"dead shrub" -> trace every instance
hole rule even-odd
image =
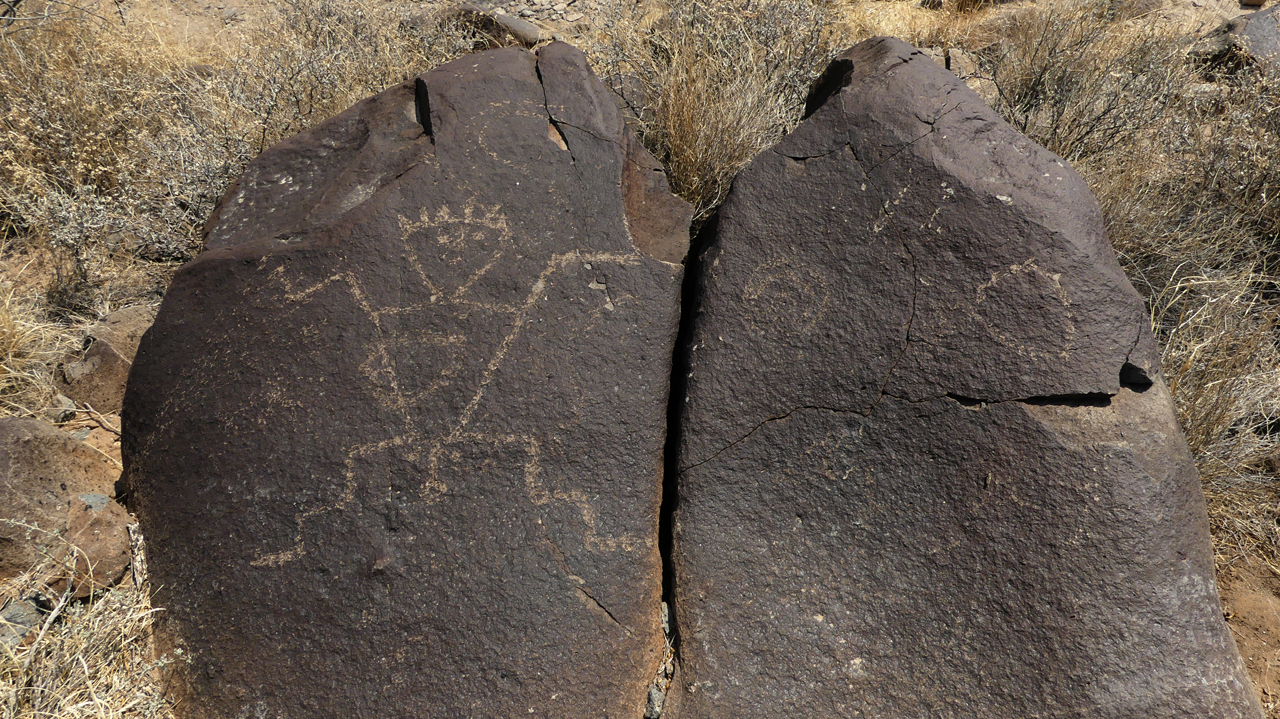
[[[1071,162],[1136,142],[1150,126],[1159,122],[1191,74],[1181,61],[1186,47],[1149,23],[1118,23],[1110,0],[1086,0],[1080,3],[1059,5],[1040,12],[1029,11],[1010,16],[1003,24],[1001,36],[983,52],[986,67],[997,91],[994,106],[1015,128]]]
[[[57,562],[68,563],[57,576],[64,576],[75,563],[74,554],[58,559],[51,557],[28,572],[0,584],[0,606],[9,601],[25,600],[39,608],[39,622],[28,640],[17,646],[0,645],[0,715],[10,719],[172,719],[174,706],[164,697],[164,686],[159,680],[164,667],[181,657],[155,656],[151,628],[156,610],[151,607],[147,583],[129,580],[88,600],[73,601],[71,584],[60,594],[38,579],[49,574]]]
[[[17,297],[12,289],[0,291],[0,414],[28,415],[48,405],[54,393],[52,376],[48,368],[73,347],[73,334],[60,325],[39,321],[34,298]]]
[[[674,192],[694,204],[698,219],[704,219],[724,198],[735,175],[759,152],[775,142],[799,122],[808,88],[837,50],[827,29],[831,16],[826,5],[806,0],[735,0],[719,3],[688,1],[674,2],[657,10],[622,0],[609,6],[603,16],[604,43],[593,50],[600,74],[632,77],[642,85],[646,107],[640,129],[646,145],[665,164]]]

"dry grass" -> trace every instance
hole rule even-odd
[[[1190,80],[1183,60],[1185,45],[1152,24],[1117,22],[1108,0],[1089,0],[1048,13],[1026,12],[1011,17],[1001,24],[1002,35],[982,50],[989,78],[997,89],[993,106],[1016,128],[1072,163],[1138,142],[1153,124],[1160,122],[1179,90]]]
[[[95,259],[123,253],[145,261],[170,264],[188,259],[199,249],[199,231],[215,202],[252,156],[271,144],[328,117],[364,97],[473,48],[481,39],[454,23],[432,20],[408,23],[382,3],[326,0],[292,0],[277,5],[241,42],[205,47],[201,53],[167,42],[144,16],[126,25],[94,4],[78,14],[10,27],[0,37],[0,240],[53,248],[65,262],[49,298],[52,310],[91,315],[106,285],[121,274],[117,265],[95,266]],[[164,290],[161,282],[133,290],[154,295]]]
[[[128,575],[122,584],[89,600],[72,601],[70,584],[60,594],[40,579],[68,575],[76,561],[74,553],[57,558],[51,557],[21,576],[0,584],[0,606],[9,600],[38,597],[43,615],[29,640],[19,647],[0,646],[0,715],[8,719],[170,719],[173,715],[159,679],[163,667],[174,660],[169,657],[156,658],[150,629],[156,609],[151,608],[146,582],[134,582]]]
[[[0,291],[0,413],[24,416],[32,414],[39,409],[48,406],[54,394],[53,380],[49,367],[74,347],[74,334],[65,326],[41,321],[38,299],[17,297],[13,288]]]
[[[806,0],[731,0],[727,2],[674,2],[658,9],[621,0],[603,13],[604,41],[594,50],[600,74],[632,78],[642,86],[646,109],[638,120],[646,146],[666,165],[673,190],[695,206],[697,220],[703,219],[722,201],[734,176],[759,152],[777,141],[800,121],[808,86],[840,47],[830,29],[833,17],[826,5]]]
[[[94,601],[55,604],[45,621],[38,639],[31,645],[16,650],[0,648],[0,715],[14,719],[107,719],[144,718],[168,719],[173,710],[163,698],[154,672],[165,663],[154,660],[149,636],[154,611],[145,592],[129,585],[106,592]]]

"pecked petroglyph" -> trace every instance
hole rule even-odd
[[[400,216],[401,239],[409,265],[432,294],[429,302],[397,306],[376,306],[354,271],[341,272],[300,287],[282,263],[267,274],[293,308],[318,300],[321,291],[335,285],[342,286],[367,317],[376,334],[359,369],[368,382],[373,397],[403,418],[393,438],[347,448],[342,492],[330,503],[306,508],[293,516],[296,529],[293,545],[280,550],[258,550],[251,565],[278,567],[306,555],[305,526],[317,517],[349,508],[362,478],[354,467],[356,460],[374,452],[395,448],[405,450],[407,459],[426,458],[427,468],[415,501],[434,503],[449,489],[440,476],[440,460],[462,441],[496,447],[517,444],[530,454],[524,477],[530,501],[537,506],[559,501],[575,506],[582,518],[586,546],[593,551],[631,551],[645,543],[634,537],[601,537],[597,530],[597,514],[585,493],[546,487],[541,479],[537,438],[526,435],[493,435],[472,430],[473,416],[495,375],[529,323],[531,310],[544,298],[557,273],[574,264],[636,265],[644,261],[640,253],[574,252],[556,254],[549,258],[521,301],[510,304],[483,302],[468,296],[469,291],[513,245],[513,234],[507,219],[499,210],[468,203],[460,213],[445,207],[432,214],[424,209],[416,221]],[[442,433],[429,437],[413,427],[411,410],[421,405],[427,398],[457,380],[468,339],[460,334],[406,332],[384,327],[383,318],[418,311],[446,312],[452,307],[464,308],[479,307],[506,317],[508,330],[487,361],[467,403]],[[417,247],[430,243],[464,255],[472,245],[494,244],[500,247],[456,287],[446,289],[433,282],[419,260]],[[441,347],[443,361],[429,383],[416,376],[416,390],[405,389],[395,360],[409,346]],[[613,311],[614,299],[605,291],[600,310],[589,316],[591,325],[600,320],[600,311]]]

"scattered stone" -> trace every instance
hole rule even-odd
[[[947,65],[946,51],[943,47],[929,47],[919,48],[919,52],[928,57],[945,68]]]
[[[946,67],[959,77],[965,79],[973,76],[977,74],[979,70],[978,62],[968,53],[959,49],[952,48],[947,51]]]
[[[1107,241],[1097,203],[1071,166],[1010,128],[952,74],[900,41],[880,37],[860,44],[832,63],[815,88],[800,126],[741,172],[719,214],[714,243],[701,257],[701,302],[694,317],[680,453],[679,502],[674,521],[675,611],[680,639],[681,715],[703,719],[777,715],[897,717],[1200,717],[1261,719],[1262,713],[1220,612],[1202,490],[1159,370],[1159,354],[1140,298],[1126,279]]]
[[[1275,6],[1265,10],[1240,16],[1226,22],[1194,44],[1188,54],[1193,60],[1215,67],[1224,67],[1229,70],[1252,65],[1259,62],[1275,63],[1280,56],[1280,15],[1276,14],[1280,6]]]
[[[153,321],[156,311],[154,307],[138,306],[119,310],[110,314],[88,330],[83,350],[60,364],[55,374],[55,382],[63,394],[80,403],[90,405],[98,412],[116,412],[120,409],[131,364],[141,338]]]
[[[659,719],[662,715],[665,698],[665,693],[657,687],[652,687],[649,691],[644,715],[644,719]]]
[[[16,598],[8,598],[0,609],[0,652],[6,649],[16,649],[32,639],[40,628],[43,618],[37,607],[33,602]]]
[[[74,401],[59,392],[54,396],[51,407],[47,408],[43,411],[44,418],[51,423],[56,424],[61,424],[69,422],[75,418],[78,407]]]
[[[575,12],[566,14],[565,19],[568,22],[577,22],[585,17],[583,13]]]
[[[236,717],[246,707],[275,716],[641,716],[666,647],[658,619],[662,573],[657,540],[671,356],[679,319],[680,264],[692,208],[671,194],[582,53],[556,42],[536,53],[508,47],[470,55],[371,98],[258,156],[221,202],[208,227],[205,253],[178,272],[138,356],[124,409],[123,441],[129,493],[150,544],[149,568],[164,614],[159,634],[192,659],[176,677],[183,717]]]
[[[67,530],[68,511],[74,498],[85,493],[112,495],[119,470],[108,458],[42,421],[26,418],[0,418],[0,581],[12,578],[30,569],[40,561],[55,554]]]
[[[489,28],[489,32],[503,31],[510,34],[516,41],[527,47],[532,47],[551,38],[540,27],[512,15],[493,12],[476,5],[464,4],[457,7],[452,11],[456,14],[468,17],[472,21]],[[532,11],[522,10],[517,13],[522,17],[532,17]]]

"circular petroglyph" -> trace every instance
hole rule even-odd
[[[829,310],[831,294],[829,281],[819,269],[811,266],[797,266],[788,258],[779,258],[760,265],[751,274],[744,288],[744,297],[748,302],[749,314],[757,331],[787,335],[808,334]]]

